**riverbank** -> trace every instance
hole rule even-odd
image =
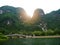
[[[34,36],[31,38],[60,38],[60,36]]]
[[[14,35],[6,35],[7,37],[14,38],[60,38],[60,35],[48,36],[36,36],[34,35],[35,36],[28,35],[30,36],[26,35],[22,35],[18,34],[20,35],[16,34],[12,34]]]

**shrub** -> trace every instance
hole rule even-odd
[[[55,30],[55,35],[60,35],[60,30]]]
[[[0,40],[7,40],[9,38],[7,36],[1,35],[0,36]]]
[[[35,31],[31,33],[34,34],[36,36],[41,36],[42,35],[42,31]]]
[[[54,35],[54,31],[52,30],[48,30],[44,32],[46,36],[47,35]]]

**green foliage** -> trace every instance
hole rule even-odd
[[[56,11],[52,11],[51,13],[49,13],[40,17],[38,14],[38,17],[35,16],[35,17],[34,16],[31,19],[30,18],[26,16],[25,12],[23,8],[16,8],[11,6],[2,6],[2,7],[0,7],[0,10],[2,10],[3,12],[2,14],[0,14],[0,33],[3,33],[3,34],[10,34],[10,33],[21,33],[26,35],[30,35],[30,34],[32,35],[35,34],[36,36],[40,36],[40,35],[60,35],[60,9]],[[43,22],[44,23],[45,22],[47,24],[47,31],[44,32],[44,31],[43,32],[40,25],[40,23],[42,23]],[[35,18],[35,17],[37,17]],[[35,14],[34,14],[35,15]],[[36,15],[37,15],[37,14]],[[36,18],[37,18],[37,19]]]
[[[8,37],[1,33],[0,34],[0,41],[5,40],[9,39],[8,38]]]
[[[42,31],[35,31],[31,33],[34,34],[36,36],[41,36],[42,35]]]
[[[44,32],[46,36],[47,35],[54,35],[54,31],[52,30],[48,30]]]
[[[60,30],[55,30],[55,35],[60,35]]]
[[[48,29],[52,29],[55,30],[56,28],[60,29],[60,9],[56,11],[52,11],[52,12],[45,15],[44,18],[44,19],[47,24]]]
[[[7,33],[15,31],[13,30],[18,30],[20,25],[20,20],[19,22],[18,16],[16,10],[16,8],[11,6],[4,6],[0,8],[0,9],[4,11],[2,12],[4,13],[0,14],[0,29],[2,32],[6,32],[3,34]],[[9,25],[8,23],[9,20]],[[2,31],[1,29],[2,27]]]

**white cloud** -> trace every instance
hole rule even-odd
[[[45,13],[47,13],[53,10],[56,10],[60,8],[59,3],[60,5],[60,0],[0,0],[0,6],[7,5],[18,7],[21,7],[25,9],[28,14],[32,15],[33,11],[37,8],[42,8],[43,9]]]

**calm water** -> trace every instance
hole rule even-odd
[[[43,39],[39,38],[32,38],[34,39],[30,38],[29,39],[27,38],[22,39],[24,38],[20,39],[12,39],[8,40],[1,44],[2,45],[60,45],[60,38],[41,38]]]

